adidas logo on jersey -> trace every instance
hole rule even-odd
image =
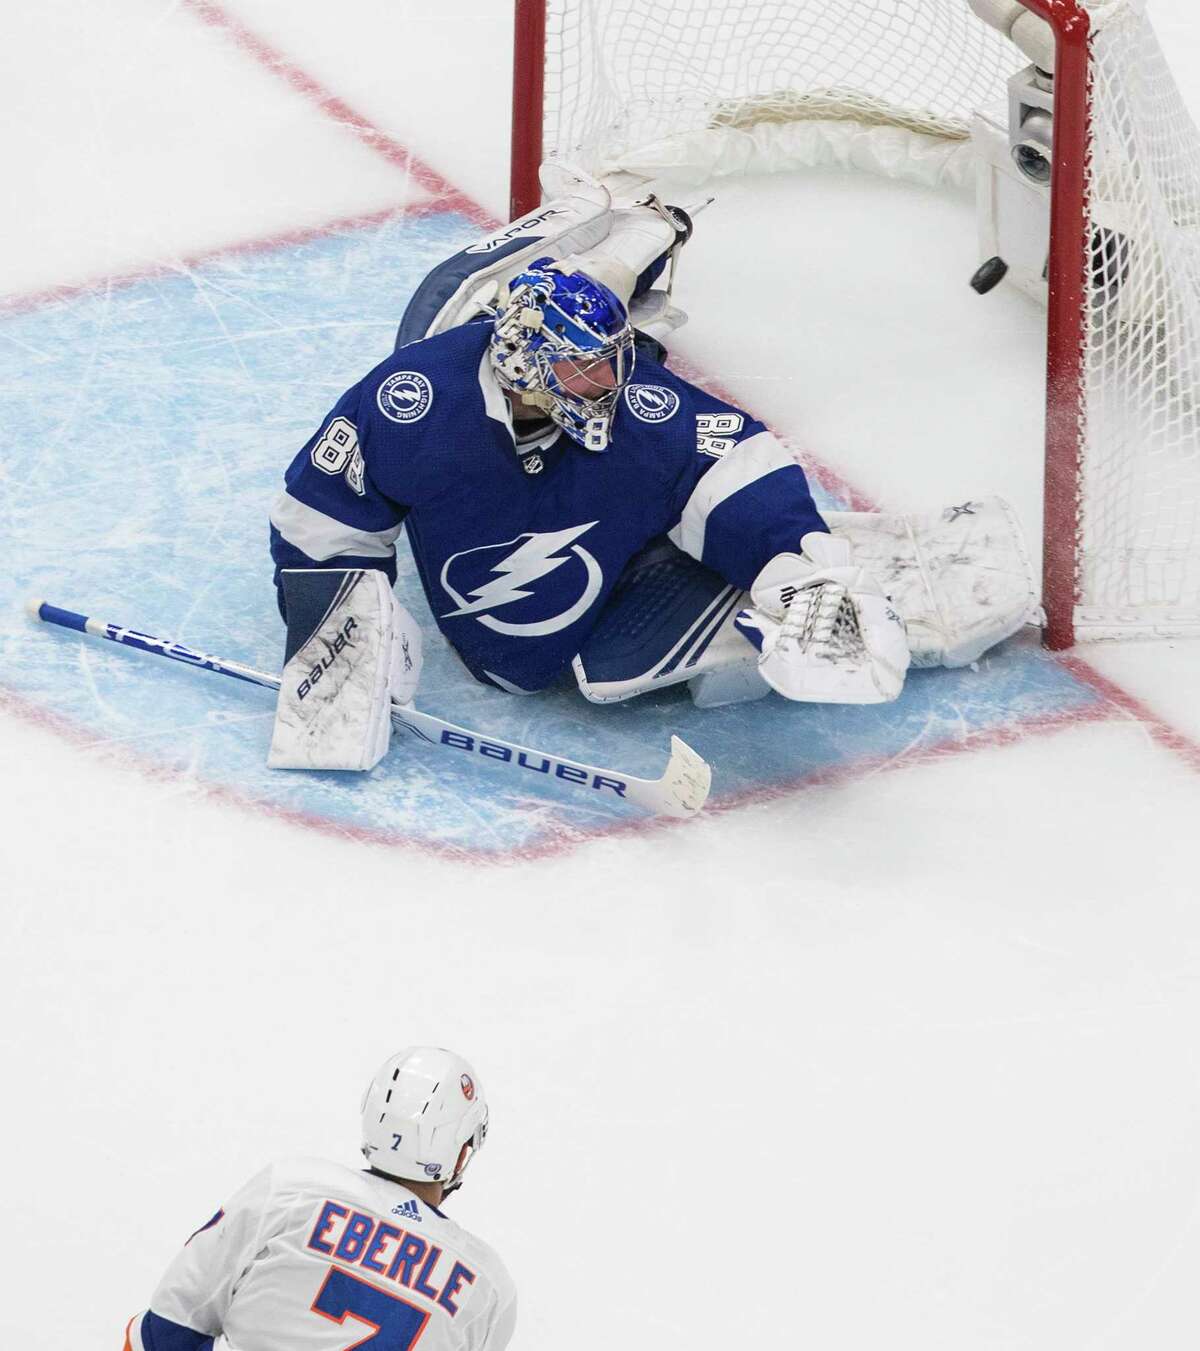
[[[421,1221],[422,1217],[416,1199],[411,1199],[392,1208],[391,1213],[397,1216],[401,1216],[409,1220]]]

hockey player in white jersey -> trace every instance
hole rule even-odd
[[[440,1208],[443,1199],[461,1185],[467,1164],[484,1143],[489,1115],[479,1079],[468,1063],[448,1050],[409,1047],[384,1063],[369,1084],[362,1105],[362,1148],[369,1166],[365,1171],[313,1159],[289,1160],[263,1169],[192,1235],[168,1268],[145,1310],[127,1328],[124,1351],[345,1351],[354,1346],[381,1351],[435,1351],[504,1351],[514,1331],[516,1302],[513,1281],[492,1249],[454,1223]]]

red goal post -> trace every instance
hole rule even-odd
[[[1200,437],[1200,382],[1188,361],[1192,337],[1200,348],[1200,306],[1163,332],[1180,308],[1170,263],[1195,241],[1175,238],[1200,212],[1200,143],[1179,107],[1139,109],[1136,92],[1119,88],[1121,60],[1154,64],[1156,51],[1140,0],[990,0],[1045,21],[1054,33],[1053,126],[1045,295],[1048,308],[1045,423],[1043,583],[1047,646],[1061,650],[1080,637],[1200,632],[1200,470],[1193,485],[1187,444]],[[693,18],[740,53],[736,88],[723,88],[713,53],[711,106],[726,110],[733,96],[754,103],[763,96],[747,89],[747,69],[771,65],[774,92],[782,77],[818,82],[794,100],[845,96],[855,63],[815,76],[822,40],[837,50],[848,33],[873,33],[869,64],[892,42],[892,71],[914,63],[904,17],[922,28],[921,53],[943,43],[939,57],[947,74],[972,60],[975,25],[1015,58],[1009,70],[981,73],[977,87],[959,97],[1004,100],[1008,77],[1026,58],[968,10],[968,0],[804,0],[760,6],[756,0],[515,0],[511,208],[514,219],[539,204],[538,168],[549,157],[584,163],[591,148],[610,155],[623,119],[637,136],[674,134],[673,109],[686,103],[694,127],[695,84],[708,79],[709,50],[693,46],[679,63],[688,80],[656,100],[655,80],[669,82],[672,45],[684,46]],[[1187,177],[1187,204],[1143,204],[1145,169],[1121,173],[1145,139],[1135,122],[1144,115],[1170,153],[1172,181],[1158,197],[1178,196],[1178,181]],[[910,81],[898,103],[889,90],[887,115],[926,131],[928,109]],[[1190,391],[1187,407],[1166,430],[1158,404],[1170,403],[1163,367]],[[630,53],[652,42],[661,50],[635,88]],[[823,36],[827,12],[851,17],[833,42]],[[1098,167],[1093,119],[1102,98],[1104,160]],[[779,28],[780,11],[793,15],[795,54],[776,55],[794,39]],[[930,37],[925,30],[935,9],[946,14],[946,34]],[[623,24],[638,38],[608,61],[605,46],[623,40]],[[949,113],[958,136],[977,107]],[[753,54],[755,16],[761,8],[763,53]],[[1114,237],[1120,257],[1120,283],[1111,276]],[[868,121],[879,121],[879,101],[869,97]],[[1165,509],[1180,482],[1186,500]],[[1107,41],[1097,56],[1096,32],[1103,27]],[[937,72],[928,87],[941,94]]]

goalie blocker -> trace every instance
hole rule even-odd
[[[393,595],[387,575],[378,570],[290,569],[281,573],[288,625],[285,657],[268,765],[279,769],[370,770],[381,760],[391,742],[391,700],[410,705],[416,692],[421,666],[421,633],[415,621]]]

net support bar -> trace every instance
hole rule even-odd
[[[1053,138],[1054,189],[1051,202],[1044,483],[1043,602],[1048,618],[1043,640],[1050,649],[1061,650],[1073,645],[1077,581],[1080,474],[1083,427],[1082,403],[1086,296],[1089,117],[1087,92],[1089,85],[1089,22],[1087,14],[1065,0],[1022,0],[1026,7],[1051,23],[1056,35],[1055,105]]]
[[[540,204],[539,170],[543,156],[543,117],[546,11],[545,0],[514,0],[514,21],[513,101],[510,194],[510,220],[515,220],[532,211]]]

